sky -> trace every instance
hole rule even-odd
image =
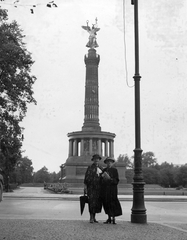
[[[87,19],[90,25],[94,24],[97,17],[100,30],[97,35],[97,41],[99,46],[96,50],[100,56],[99,73],[99,113],[100,125],[103,131],[111,132],[116,134],[114,145],[114,154],[116,159],[120,154],[126,154],[130,157],[134,155],[135,144],[134,83],[133,77],[135,72],[134,65],[134,9],[130,0],[54,0],[58,7],[47,8],[47,0],[21,0],[15,4],[10,0],[5,0],[0,5],[8,9],[9,19],[17,21],[26,36],[24,40],[27,48],[35,62],[30,73],[38,77],[33,87],[35,97],[37,105],[32,104],[28,106],[27,114],[22,123],[24,129],[23,155],[32,160],[34,172],[46,166],[50,172],[59,172],[61,164],[65,162],[68,157],[68,149],[69,145],[67,134],[74,131],[81,131],[84,119],[85,64],[84,56],[88,51],[86,45],[89,35],[81,26],[86,25]],[[183,0],[139,0],[139,28],[140,70],[141,80],[140,85],[141,129],[141,147],[144,152],[153,151],[159,164],[166,162],[176,164],[185,164],[187,153],[187,43],[187,2]],[[29,11],[35,3],[34,14]]]

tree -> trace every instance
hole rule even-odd
[[[4,171],[5,175],[8,177],[10,172],[14,169],[16,162],[20,159],[21,155],[21,149],[23,138],[23,128],[20,127],[20,123],[26,115],[27,109],[27,104],[32,103],[37,104],[33,96],[33,92],[32,87],[36,79],[35,76],[30,75],[31,66],[33,65],[33,61],[30,54],[27,50],[23,41],[24,37],[23,32],[20,28],[16,21],[8,22],[8,18],[7,11],[0,8],[0,111],[0,132],[1,136],[0,143],[1,150],[0,159],[0,166]]]
[[[47,168],[45,166],[42,168],[34,174],[34,182],[37,183],[50,182],[50,175]]]
[[[134,173],[133,169],[127,169],[125,173],[126,179],[127,179],[127,183],[130,183],[130,185],[133,181]]]
[[[184,165],[179,168],[178,169],[178,173],[176,175],[176,179],[178,187],[179,186],[187,187],[187,164]]]
[[[157,159],[155,157],[153,152],[146,152],[142,154],[142,167],[148,167],[153,166],[157,163]]]
[[[132,168],[133,166],[133,164],[127,154],[123,155],[125,154],[120,154],[117,159],[117,162],[121,163],[120,162],[125,164],[125,168],[127,169],[128,168]]]
[[[177,186],[176,177],[178,170],[179,169],[175,168],[173,164],[170,164],[166,162],[165,162],[160,165],[160,184],[165,187],[175,187]]]
[[[170,169],[174,167],[172,163],[171,164],[166,162],[167,161],[163,162],[160,166],[160,171],[162,169],[169,168]]]
[[[60,181],[60,172],[56,173],[57,172],[53,172],[51,173],[50,174],[50,182],[52,183],[56,183]]]
[[[159,171],[154,168],[150,167],[146,168],[143,168],[143,172],[144,180],[146,184],[159,184],[159,178],[160,174],[159,176]]]
[[[32,182],[33,178],[33,171],[32,162],[28,157],[24,157],[22,158],[17,162],[17,166],[15,168],[14,175],[14,179],[13,177],[12,181],[17,183],[20,184],[24,183],[28,183]]]

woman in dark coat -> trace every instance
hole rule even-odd
[[[101,174],[102,172],[100,168],[99,167],[99,162],[101,159],[101,158],[98,154],[94,154],[92,158],[93,164],[87,168],[87,170],[85,174],[84,185],[85,183],[85,191],[87,194],[89,201],[88,205],[89,207],[90,219],[90,223],[97,223],[97,221],[95,217],[96,213],[100,213],[102,208],[101,195]]]
[[[118,191],[117,186],[119,181],[118,172],[116,168],[112,167],[112,166],[115,161],[113,158],[107,157],[104,161],[105,164],[107,164],[107,167],[103,169],[103,175],[102,173],[103,178],[102,183],[102,197],[103,207],[105,212],[108,216],[108,218],[105,223],[111,223],[116,224],[115,219],[116,216],[118,216],[122,215],[122,211],[120,203],[118,199]]]

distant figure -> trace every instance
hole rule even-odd
[[[102,208],[101,195],[101,174],[102,172],[100,168],[99,167],[99,162],[101,159],[100,155],[96,154],[95,153],[92,157],[91,161],[93,161],[93,163],[90,167],[89,165],[85,174],[84,185],[85,183],[85,192],[87,193],[89,204],[88,202],[90,217],[90,223],[95,223],[99,222],[96,219],[96,213],[100,213]]]
[[[0,173],[0,203],[3,199],[3,188],[4,180],[2,175]],[[0,169],[0,171],[1,171],[1,170]]]
[[[87,31],[90,35],[89,37],[89,41],[86,46],[86,47],[93,48],[99,47],[98,43],[97,45],[96,37],[97,33],[95,33],[101,29],[99,28],[97,28],[97,17],[96,19],[96,23],[94,24],[92,24],[92,28],[91,29],[88,25],[88,20],[87,22],[87,26],[82,26],[83,29]]]
[[[109,157],[105,159],[104,162],[107,166],[107,167],[103,169],[103,173],[102,174],[103,178],[102,183],[102,189],[101,193],[102,195],[102,199],[103,207],[105,212],[108,216],[108,219],[103,223],[108,224],[112,223],[115,224],[116,224],[115,219],[116,216],[118,216],[122,215],[122,211],[120,203],[118,199],[118,191],[117,186],[119,181],[118,172],[116,168],[112,166],[115,161],[113,158]]]

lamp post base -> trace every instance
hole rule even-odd
[[[140,223],[144,224],[147,223],[147,215],[145,214],[131,214],[131,223]]]
[[[144,184],[146,184],[142,181],[140,182],[133,182],[133,205],[131,211],[131,222],[134,223],[147,223],[146,209],[144,203]]]

